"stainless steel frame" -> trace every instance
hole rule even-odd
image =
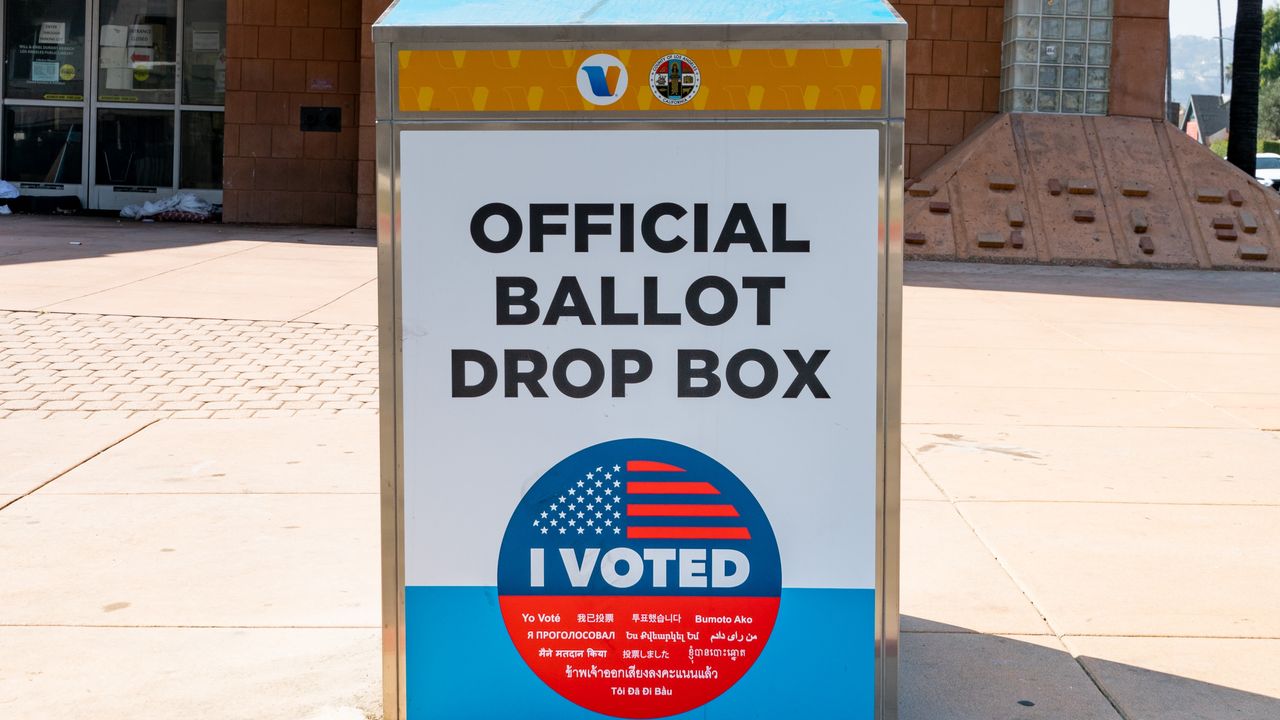
[[[861,128],[881,131],[878,265],[881,288],[878,311],[878,378],[876,618],[876,719],[897,720],[899,606],[901,310],[906,38],[905,25],[681,25],[645,26],[450,27],[447,34],[435,28],[428,43],[425,28],[374,28],[377,99],[377,142],[380,388],[384,715],[387,720],[406,720],[403,516],[403,415],[399,392],[402,380],[400,157],[400,133],[450,129],[590,130],[676,128]],[[396,52],[402,49],[563,48],[569,43],[576,49],[639,47],[719,48],[724,47],[879,47],[884,50],[883,109],[870,113],[625,113],[595,114],[585,123],[583,114],[519,113],[401,113],[394,100],[398,86]]]

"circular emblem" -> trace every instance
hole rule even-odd
[[[591,55],[579,66],[577,74],[577,83],[580,93],[585,100],[597,106],[605,106],[613,104],[623,97],[628,85],[628,75],[626,67],[618,58],[606,53]]]
[[[508,524],[497,563],[499,604],[508,633],[524,661],[543,682],[566,699],[591,711],[619,718],[658,718],[690,711],[717,699],[747,673],[766,646],[778,614],[781,592],[781,568],[776,540],[763,509],[741,481],[717,461],[689,447],[662,440],[628,439],[603,443],[575,453],[546,472],[525,495]]]
[[[695,97],[700,87],[701,80],[699,68],[689,57],[678,53],[664,56],[655,63],[650,74],[650,86],[654,94],[660,101],[669,105],[683,105]]]
[[[62,81],[67,82],[74,80],[76,76],[76,69],[73,65],[67,64],[62,64],[59,69],[59,76]]]

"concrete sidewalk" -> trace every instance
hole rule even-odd
[[[104,412],[126,417],[228,418],[330,414],[341,411],[376,412],[376,254],[372,232],[344,230],[146,223],[99,219],[69,219],[23,216],[7,218],[0,225],[0,350],[6,359],[0,369],[0,418],[30,419],[68,412],[82,417]]]
[[[905,718],[1113,718],[1161,720],[1280,717],[1280,620],[1275,599],[1280,591],[1280,489],[1275,472],[1280,454],[1280,281],[1272,274],[1122,271],[922,263],[909,267],[906,294],[904,397],[903,709]]]
[[[0,717],[16,719],[174,717],[316,719],[379,716],[376,424],[371,405],[289,409],[205,410],[213,401],[199,387],[294,396],[318,375],[341,374],[335,346],[366,373],[376,350],[365,338],[375,315],[372,292],[358,289],[372,277],[374,251],[366,235],[325,243],[326,231],[191,227],[201,245],[186,246],[187,228],[14,218],[0,227],[0,330],[0,601]],[[905,324],[902,707],[905,720],[1280,718],[1280,487],[1273,472],[1280,459],[1280,281],[1271,274],[1128,271],[923,264],[909,266]],[[116,381],[97,393],[152,379],[196,409],[85,409],[89,393],[77,387]],[[245,243],[243,264],[228,252],[194,264],[186,254],[212,252],[225,243]],[[164,369],[193,359],[164,357],[187,344],[206,355],[185,370]],[[175,272],[207,299],[157,284]],[[139,276],[112,289],[103,278],[124,274],[129,263]],[[272,273],[288,275],[289,293],[271,291]],[[114,369],[92,368],[91,355],[119,358]],[[237,359],[217,355],[248,343],[254,348]],[[341,377],[354,388],[371,382],[353,372]]]
[[[376,304],[376,262],[373,232],[330,228],[255,228],[251,226],[149,223],[117,219],[15,216],[0,219],[0,309],[107,315],[263,320],[353,324],[377,324],[366,310]]]

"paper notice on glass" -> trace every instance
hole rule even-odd
[[[132,25],[130,29],[129,42],[129,46],[137,48],[151,48],[154,44],[154,34],[152,25]]]
[[[128,51],[123,47],[104,47],[100,49],[100,66],[104,68],[125,68],[129,66],[128,57]]]
[[[52,45],[61,45],[66,43],[66,23],[62,22],[45,22],[41,24],[38,40],[38,44]]]
[[[133,71],[128,68],[107,68],[105,75],[105,88],[112,90],[133,90]]]
[[[101,26],[100,37],[100,46],[105,48],[108,47],[125,47],[128,43],[129,30],[127,26],[121,25],[108,25]]]
[[[137,67],[150,68],[154,59],[154,51],[150,48],[144,48],[136,47],[128,50],[128,59],[133,67]]]
[[[31,64],[31,82],[36,83],[59,83],[59,64],[55,61],[33,61]]]
[[[191,50],[197,52],[218,52],[221,48],[221,33],[216,30],[211,31],[193,31]]]

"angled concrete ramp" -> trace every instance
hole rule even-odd
[[[1280,269],[1280,194],[1262,186],[1165,122],[1140,118],[1007,114],[996,117],[908,186],[905,221],[906,254],[909,258],[1154,267]]]

